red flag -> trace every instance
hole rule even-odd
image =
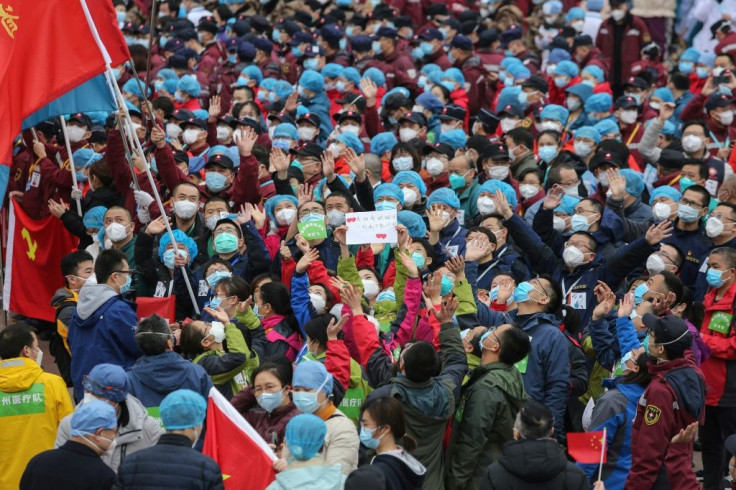
[[[83,8],[84,0],[50,0],[38,1],[16,0],[2,0],[0,4],[0,98],[3,102],[0,106],[0,165],[11,165],[12,141],[20,131],[22,120],[43,106],[105,70],[105,61],[92,33]],[[110,55],[112,66],[117,66],[128,60],[128,51],[117,24],[116,15],[110,0],[88,0],[87,6],[100,38]]]
[[[40,221],[32,220],[15,201],[11,199],[6,260],[5,280],[3,294],[4,309],[16,312],[30,317],[52,322],[55,320],[55,309],[51,306],[50,301],[55,291],[64,285],[59,267],[62,257],[77,248],[79,239],[67,231],[60,220],[52,216]]]
[[[568,452],[578,463],[589,464],[598,464],[602,462],[605,463],[607,458],[606,451],[605,431],[599,431],[597,432],[571,433],[566,433],[568,448]]]
[[[202,452],[211,457],[220,465],[226,490],[244,489],[262,490],[275,480],[275,472],[273,466],[275,455],[266,442],[216,388],[212,388],[209,395],[206,425],[207,429]]]
[[[136,299],[137,307],[136,312],[139,321],[156,314],[164,318],[168,323],[172,323],[175,321],[176,303],[176,297],[172,295],[167,297],[137,297]]]

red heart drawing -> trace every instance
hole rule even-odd
[[[376,234],[376,237],[380,239],[385,239],[387,236],[387,234]]]
[[[354,217],[352,218],[347,218],[346,221],[347,222],[349,223],[354,222],[358,219]]]

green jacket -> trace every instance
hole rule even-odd
[[[381,330],[385,334],[390,328],[391,324],[394,320],[398,311],[397,304],[399,304],[399,294],[396,290],[396,285],[398,281],[394,282],[394,291],[397,296],[397,301],[383,301],[374,303],[373,310],[373,315],[379,322]],[[338,258],[337,273],[339,277],[356,287],[362,290],[363,286],[362,281],[359,275],[355,260],[355,256],[351,255],[349,258]],[[404,280],[401,291],[403,295],[403,288]],[[363,299],[364,304],[366,304],[364,297]]]
[[[447,452],[446,475],[445,481],[447,489],[479,489],[482,474],[500,455],[503,444],[513,439],[513,427],[517,413],[527,398],[525,393],[521,374],[514,366],[498,362],[479,366],[470,374],[470,379],[463,389],[460,403],[453,422],[452,438]]]

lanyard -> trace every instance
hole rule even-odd
[[[712,131],[709,131],[709,134],[712,139],[716,144],[719,149],[721,149],[725,147],[728,147],[730,143],[730,137],[727,136],[726,140],[725,140],[724,144],[721,144]]]
[[[580,282],[583,276],[581,275],[567,290],[565,287],[565,281],[564,277],[562,280],[562,284],[561,284],[563,292],[564,298],[564,304],[568,304],[569,303],[569,299],[568,297],[573,288]]]
[[[627,146],[631,144],[632,141],[638,132],[638,131],[640,127],[640,123],[637,123],[637,124],[634,130],[628,139],[626,144]]]

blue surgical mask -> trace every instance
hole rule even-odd
[[[310,70],[314,70],[316,71],[319,65],[319,61],[316,57],[312,57],[305,60],[303,64],[305,69]]]
[[[449,179],[450,185],[453,190],[457,190],[461,189],[466,186],[466,182],[464,177],[453,173],[449,174]]]
[[[347,47],[347,41],[345,38],[341,38],[338,42],[339,48],[341,50],[345,50]]]
[[[283,390],[273,393],[264,393],[257,397],[257,401],[260,406],[269,413],[280,407],[283,401]]]
[[[287,139],[280,138],[276,139],[271,143],[274,148],[277,148],[288,152],[291,146],[291,141]]]
[[[373,41],[371,46],[374,53],[377,54],[377,55],[382,53],[382,49],[379,41],[375,40],[377,41]]]
[[[393,290],[382,290],[376,297],[376,302],[388,301],[395,302],[396,298],[395,294]]]
[[[683,192],[688,188],[696,184],[693,180],[687,177],[681,177],[680,182],[680,191]]]
[[[304,223],[314,221],[324,221],[324,215],[323,215],[319,213],[308,213],[308,214],[300,219],[300,222]]]
[[[212,171],[208,171],[205,175],[205,182],[207,189],[213,192],[217,192],[222,191],[225,187],[227,178],[223,175],[217,172]]]
[[[125,274],[126,278],[126,280],[123,286],[121,287],[120,294],[123,295],[127,293],[130,290],[132,282],[132,273],[128,273],[130,274]]]
[[[116,11],[116,16],[118,23],[124,23],[125,21],[127,12],[123,11]]]
[[[529,281],[525,281],[519,284],[518,284],[513,293],[513,298],[516,303],[522,303],[530,300],[529,294],[534,288]]]
[[[559,88],[562,88],[566,86],[569,82],[568,78],[563,76],[556,76],[554,79],[555,86]]]
[[[156,92],[160,92],[161,90],[164,86],[164,81],[155,81],[154,84],[154,88]]]
[[[557,146],[542,146],[538,148],[538,154],[541,159],[546,163],[550,162],[554,159],[557,154]]]
[[[418,78],[417,82],[417,86],[420,88],[425,88],[426,86],[427,79],[426,75],[420,75]]]
[[[205,278],[211,289],[215,289],[217,283],[222,279],[232,277],[232,273],[228,271],[216,271]]]
[[[209,305],[210,308],[216,309],[220,307],[222,300],[222,299],[216,296],[210,300]]]
[[[643,296],[649,291],[648,287],[646,283],[642,283],[634,289],[634,305],[638,305],[643,302]]]
[[[269,102],[273,103],[276,102],[276,98],[277,96],[275,92],[270,92],[268,98]]]
[[[699,217],[700,210],[684,204],[678,204],[677,215],[679,219],[686,223],[692,223],[697,221]]]
[[[168,39],[167,37],[162,35],[159,40],[159,46],[162,48],[164,48],[168,41]]]
[[[236,64],[237,62],[237,54],[229,53],[228,56],[228,62],[231,64]]]
[[[453,282],[446,276],[442,276],[441,285],[441,296],[445,296],[451,292],[454,286]]]
[[[411,54],[412,58],[415,60],[422,60],[425,54],[421,49],[420,47],[416,47],[412,49]]]
[[[571,219],[571,228],[573,232],[586,231],[591,227],[586,216],[579,214],[574,214]]]
[[[88,177],[81,171],[75,171],[76,178],[77,182],[84,182],[88,180]]]
[[[398,203],[384,200],[377,203],[376,203],[375,207],[376,211],[382,211],[393,210],[397,209],[398,205]]]
[[[688,74],[692,73],[694,66],[693,62],[687,61],[680,61],[678,64],[678,71],[679,71],[684,74]]]
[[[726,271],[722,271],[716,270],[712,268],[708,268],[706,275],[706,281],[710,287],[717,288],[721,287],[725,282],[723,276]]]
[[[303,413],[313,413],[317,410],[319,406],[318,397],[318,393],[304,392],[292,392],[292,399],[294,404],[299,411]]]
[[[291,52],[292,54],[295,58],[299,58],[303,56],[305,54],[296,46],[295,46],[291,48]]]
[[[433,45],[431,43],[427,42],[421,42],[419,46],[419,48],[425,55],[429,55],[433,53],[434,49]]]
[[[649,355],[650,353],[649,347],[650,337],[649,333],[647,333],[642,343],[642,345],[646,354]]]
[[[369,429],[361,425],[360,435],[359,433],[360,442],[365,446],[370,449],[376,449],[380,444],[380,438],[373,438],[373,433],[376,429]]]
[[[281,33],[279,29],[278,28],[274,28],[272,32],[272,39],[274,43],[279,44],[280,42],[280,37]]]
[[[441,83],[443,87],[445,87],[449,92],[453,92],[456,88],[454,83],[449,81],[442,81]]]
[[[338,80],[336,84],[336,88],[338,92],[343,93],[345,93],[346,89],[345,88],[345,82],[341,80]]]
[[[528,97],[529,93],[523,91],[518,94],[518,98],[519,104],[523,107],[521,108],[525,108],[529,106]]]
[[[411,257],[414,262],[420,270],[424,268],[426,260],[424,256],[418,252],[413,252]]]
[[[165,266],[169,269],[173,270],[175,268],[174,263],[176,254],[174,249],[169,249],[164,252],[163,257],[163,262]]]

